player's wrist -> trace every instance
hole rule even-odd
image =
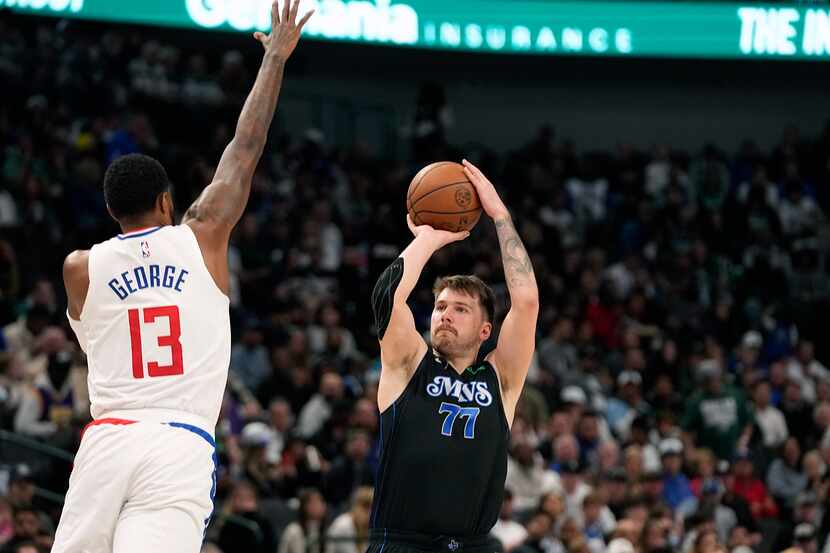
[[[283,64],[286,62],[288,56],[281,52],[279,48],[275,46],[264,49],[266,50],[263,57],[263,61],[267,60],[272,63]]]

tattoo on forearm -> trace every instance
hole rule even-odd
[[[500,219],[495,222],[500,245],[505,277],[508,287],[519,286],[535,285],[535,276],[531,261],[523,244],[515,228],[510,219]]]

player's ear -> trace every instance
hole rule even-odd
[[[157,202],[157,209],[164,215],[169,217],[172,222],[174,209],[171,192],[168,190],[160,193]]]
[[[490,336],[492,332],[492,323],[485,321],[481,328],[480,333],[480,337],[481,341],[486,341]]]

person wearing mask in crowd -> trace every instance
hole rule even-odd
[[[68,340],[63,329],[59,327],[47,327],[37,341],[44,356],[45,368],[37,373],[32,386],[22,397],[14,422],[15,431],[31,437],[50,439],[54,445],[69,447],[74,437],[66,434],[73,422],[82,420],[85,416],[82,411],[89,405],[82,401],[86,387],[78,383],[83,381],[83,376],[76,374],[77,366],[73,343]]]
[[[249,482],[241,479],[234,485],[229,497],[217,514],[217,523],[212,530],[216,537],[215,541],[222,551],[242,550],[254,553],[271,553],[274,540],[273,531],[270,524],[259,513],[260,505],[256,487]]]

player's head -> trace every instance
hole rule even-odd
[[[141,154],[129,154],[117,158],[109,165],[104,178],[104,194],[107,207],[112,217],[122,225],[134,221],[145,220],[149,217],[163,224],[173,224],[173,216],[174,210],[170,184],[166,171],[160,163],[151,157]]]
[[[492,331],[495,308],[495,300],[493,290],[479,278],[471,275],[458,275],[438,278],[433,287],[435,302],[432,314],[430,333],[433,347],[441,354],[448,357],[460,355],[479,348],[482,343],[489,338]]]

